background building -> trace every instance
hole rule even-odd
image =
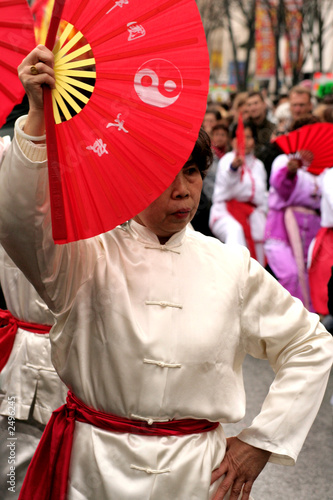
[[[223,86],[236,85],[237,89],[268,87],[273,94],[306,78],[311,78],[316,74],[316,78],[331,79],[332,75],[324,76],[333,72],[333,53],[331,49],[333,40],[333,0],[197,0],[206,33],[211,59],[211,74],[212,82]]]

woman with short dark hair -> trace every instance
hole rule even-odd
[[[46,149],[38,139],[43,130],[42,84],[54,85],[53,54],[40,46],[30,53],[20,66],[19,73],[30,99],[30,110],[27,118],[21,118],[16,125],[16,137],[0,173],[0,234],[4,246],[34,285],[55,316],[56,323],[50,332],[53,364],[69,390],[67,405],[54,412],[28,473],[19,499],[111,500],[212,499],[248,500],[254,481],[268,460],[284,464],[293,464],[320,405],[332,359],[332,338],[318,322],[318,317],[307,312],[299,301],[295,300],[240,246],[234,248],[195,232],[188,226],[199,204],[203,173],[209,157],[208,144],[201,133],[191,157],[166,190],[150,205],[131,220],[107,233],[89,239],[56,246],[51,237]],[[262,410],[251,426],[235,437],[226,440],[221,423],[239,421],[245,414],[245,396],[242,378],[242,366],[246,353],[269,360],[276,375]],[[32,76],[29,68],[37,63],[40,74]]]

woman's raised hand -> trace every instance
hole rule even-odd
[[[29,103],[29,112],[27,120],[24,127],[24,132],[33,136],[39,136],[44,134],[44,127],[43,94],[43,85],[48,85],[53,89],[55,86],[55,76],[53,68],[54,62],[54,57],[52,52],[43,45],[39,45],[33,49],[23,61],[18,68],[18,74],[28,97]]]
[[[287,165],[288,171],[291,175],[295,175],[298,169],[302,167],[302,162],[300,159],[294,158],[289,160]]]

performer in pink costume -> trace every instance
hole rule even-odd
[[[321,176],[315,176],[305,170],[300,160],[294,159],[289,159],[287,155],[279,155],[273,163],[270,180],[269,207],[265,233],[265,252],[268,263],[281,284],[294,296],[301,299],[308,309],[312,309],[310,298],[306,265],[309,245],[318,232],[320,225]]]

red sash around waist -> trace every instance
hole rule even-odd
[[[86,405],[69,391],[66,404],[54,411],[49,422],[46,427],[29,467],[20,493],[19,500],[66,500],[70,460],[74,430],[76,421],[87,423],[108,431],[148,435],[153,436],[168,436],[193,434],[207,432],[215,429],[219,426],[219,422],[211,422],[207,420],[197,420],[193,419],[173,420],[165,422],[155,422],[151,425],[143,421],[137,421],[98,411]]]
[[[13,347],[17,330],[19,328],[35,333],[42,334],[49,333],[51,326],[34,323],[25,322],[18,319],[13,316],[10,311],[6,310],[0,310],[0,372],[7,362]]]
[[[245,238],[248,249],[252,258],[257,259],[256,254],[255,247],[251,232],[249,221],[249,217],[256,207],[252,204],[247,202],[241,202],[235,199],[233,199],[226,202],[226,206],[229,213],[240,223],[243,228]]]

